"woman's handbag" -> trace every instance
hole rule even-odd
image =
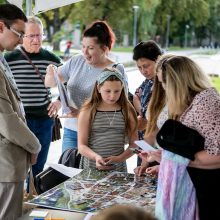
[[[156,137],[157,141],[157,142],[163,149],[167,150],[192,160],[194,160],[194,157],[195,153],[204,149],[204,142],[205,140],[203,136],[202,136],[195,130],[186,126],[180,122],[175,120],[169,119],[163,124]]]
[[[54,120],[54,124],[52,134],[52,142],[57,140],[61,139],[61,134],[60,130],[62,127],[62,125],[60,120],[57,116]]]

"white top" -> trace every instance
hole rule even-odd
[[[168,121],[169,116],[168,115],[168,109],[167,104],[162,110],[158,117],[157,121],[157,125],[158,129],[162,129],[161,128],[165,122],[167,119]]]

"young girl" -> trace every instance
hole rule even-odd
[[[124,80],[122,74],[115,69],[108,69],[106,68],[98,77],[91,97],[82,107],[78,117],[78,147],[79,151],[83,156],[79,167],[84,169],[91,168],[101,170],[115,170],[123,172],[127,172],[126,159],[130,157],[133,153],[128,149],[134,145],[134,140],[137,140],[137,118],[135,110],[127,98],[124,87]],[[129,141],[129,146],[124,152],[124,145],[127,137]]]

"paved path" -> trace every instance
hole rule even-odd
[[[219,76],[220,78],[220,52],[214,55],[204,55],[204,51],[207,49],[203,49],[197,48],[195,49],[186,50],[176,51],[169,51],[165,52],[168,53],[178,55],[182,55],[187,56],[193,59],[202,69],[206,74],[214,74]],[[116,52],[112,51],[114,52],[110,52],[109,56],[116,62],[122,63],[125,64],[129,63],[129,64],[133,62],[132,55],[132,53],[130,52]],[[79,53],[82,51],[78,50],[71,50],[75,53]]]

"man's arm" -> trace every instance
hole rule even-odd
[[[25,123],[14,110],[8,93],[5,79],[1,73],[0,76],[0,120],[1,124],[0,129],[0,134],[4,137],[9,141],[24,148],[25,150],[33,154],[37,154],[40,150],[41,146],[38,140]]]

